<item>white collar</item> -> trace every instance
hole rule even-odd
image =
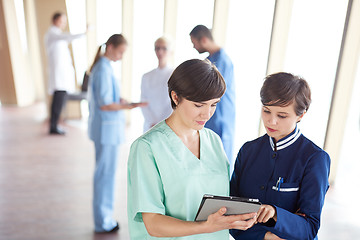
[[[295,142],[300,136],[301,134],[300,130],[296,125],[296,129],[292,132],[294,133],[288,135],[288,136],[284,138],[280,141],[276,143],[276,147],[275,145],[272,138],[269,136],[270,145],[271,145],[273,151],[275,151],[275,146],[277,151],[285,148],[289,146]]]

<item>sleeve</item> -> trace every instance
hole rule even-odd
[[[151,100],[148,94],[150,90],[148,86],[147,85],[147,78],[145,74],[142,78],[141,87],[141,102],[150,102]],[[145,121],[149,124],[153,124],[153,115],[149,105],[145,107],[143,107],[141,108]]]
[[[164,195],[162,181],[150,145],[143,140],[136,140],[131,147],[128,162],[128,198],[131,202],[129,212],[132,216],[128,216],[136,221],[142,221],[141,213],[146,212],[164,214],[165,216]]]
[[[240,196],[240,195],[238,191],[239,182],[239,178],[241,166],[241,157],[243,149],[243,146],[239,151],[236,158],[233,171],[230,182],[230,196]]]
[[[52,37],[56,40],[64,40],[70,43],[70,42],[74,40],[85,36],[86,34],[87,33],[75,34],[66,33],[62,33],[60,34],[56,34]]]
[[[254,225],[253,227],[245,231],[232,229],[230,231],[231,236],[236,240],[263,240],[265,235],[267,231],[262,227],[259,225]]]
[[[303,179],[300,186],[299,198],[298,202],[299,206],[299,213],[305,214],[305,217],[300,216],[275,206],[277,213],[277,222],[273,228],[269,228],[273,232],[282,238],[291,239],[309,239],[313,240],[316,236],[320,227],[320,217],[326,193],[329,186],[328,179],[330,167],[330,157],[326,152],[322,151],[315,154],[311,157],[304,173]]]
[[[97,106],[102,107],[100,106],[108,105],[113,103],[113,92],[114,94],[112,80],[112,75],[110,71],[104,67],[99,71],[95,72],[93,77],[94,81],[94,93],[96,101]]]

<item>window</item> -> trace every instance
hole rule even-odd
[[[227,42],[225,48],[233,62],[234,66],[236,94],[236,129],[234,149],[234,154],[237,154],[237,152],[244,142],[257,138],[258,134],[261,109],[260,95],[260,91],[266,72],[273,17],[275,1],[261,1],[261,7],[259,7],[259,1],[245,1],[231,0],[230,3],[228,25]]]
[[[133,46],[133,76],[132,83],[132,100],[136,102],[140,100],[142,75],[150,71],[158,66],[158,61],[154,49],[154,44],[155,40],[163,35],[164,7],[164,0],[154,0],[150,1],[144,0],[134,0],[134,33],[132,46]],[[140,136],[143,132],[143,116],[140,108],[137,108],[131,111],[131,118],[133,127],[131,133],[135,136]]]
[[[82,33],[86,31],[86,13],[85,0],[79,0],[75,1],[67,0],[66,3],[69,29],[72,34]],[[71,42],[74,61],[74,65],[76,74],[77,84],[80,85],[82,84],[84,73],[88,69],[87,62],[87,42],[85,37],[83,38],[77,39]]]
[[[290,25],[290,29],[287,52],[285,62],[285,71],[304,77],[308,82],[312,91],[312,103],[308,112],[301,122],[300,127],[305,136],[309,138],[319,146],[323,147],[325,137],[328,118],[337,66],[347,8],[347,1],[332,1],[320,0],[318,1],[304,0],[302,1],[294,1],[292,19]],[[321,13],[321,18],[318,14]]]
[[[214,0],[182,0],[178,2],[178,12],[176,37],[175,56],[175,64],[176,66],[189,59],[196,58],[204,59],[208,56],[203,54],[199,55],[198,53],[193,47],[190,38],[189,34],[193,28],[197,25],[201,24],[206,26],[211,30],[212,26],[214,7]]]
[[[99,46],[107,41],[110,36],[117,33],[121,33],[122,29],[122,0],[97,0],[96,2],[97,8],[96,12],[97,12],[96,20],[97,20],[96,26],[97,42]],[[121,77],[121,61],[116,62],[112,62],[112,66],[114,67],[114,74],[116,78],[120,81]]]
[[[158,66],[158,61],[154,49],[154,44],[155,40],[163,35],[164,6],[164,0],[154,0],[150,1],[144,0],[134,0],[134,36],[132,45],[133,47],[133,82],[132,80],[133,97],[135,101],[140,99],[140,93],[141,79],[143,74],[150,71]]]

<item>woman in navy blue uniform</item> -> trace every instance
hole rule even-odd
[[[297,125],[308,109],[311,101],[311,93],[307,82],[301,78],[288,73],[281,72],[267,76],[261,89],[260,95],[263,106],[261,115],[267,134],[259,138],[244,144],[238,153],[230,185],[230,195],[235,196],[258,198],[263,204],[257,215],[257,223],[251,228],[245,231],[237,230],[231,230],[231,235],[236,239],[246,240],[301,239],[317,239],[317,233],[320,226],[320,218],[325,196],[329,186],[328,180],[330,165],[330,159],[327,153],[303,135]]]

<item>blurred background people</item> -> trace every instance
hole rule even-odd
[[[115,232],[119,230],[119,225],[113,218],[113,213],[115,190],[115,182],[118,159],[118,146],[124,141],[125,125],[126,119],[123,110],[130,109],[144,105],[140,103],[129,103],[124,99],[121,98],[119,82],[115,77],[112,69],[111,62],[121,60],[127,47],[127,40],[120,34],[114,34],[108,39],[106,43],[99,47],[93,64],[90,70],[89,91],[89,114],[88,129],[90,139],[95,143],[96,163],[94,177],[93,210],[94,214],[95,232]],[[102,48],[106,48],[103,57],[101,53]]]
[[[172,110],[169,96],[168,91],[168,87],[167,83],[174,69],[168,63],[168,58],[172,51],[171,47],[171,43],[169,39],[165,37],[159,37],[155,42],[155,52],[158,59],[158,67],[147,73],[143,75],[141,85],[141,102],[146,102],[149,104],[141,109],[144,117],[144,133],[159,122],[163,120],[171,114]]]
[[[71,41],[80,37],[84,37],[86,33],[77,34],[63,33],[67,25],[67,18],[65,14],[57,11],[52,18],[52,25],[45,35],[45,44],[48,63],[48,93],[52,96],[52,100],[50,114],[50,125],[49,134],[55,134],[64,135],[65,131],[57,126],[61,112],[66,99],[67,93],[75,92],[75,74],[71,56],[68,46]]]
[[[233,165],[233,147],[235,128],[235,90],[233,64],[231,60],[222,48],[215,43],[211,32],[205,25],[197,25],[190,33],[191,40],[195,49],[200,53],[208,52],[209,54],[208,59],[216,66],[226,82],[226,91],[220,102],[217,104],[217,108],[211,119],[206,123],[205,127],[210,128],[219,135],[222,141],[225,151],[230,163],[230,170],[232,173]]]

